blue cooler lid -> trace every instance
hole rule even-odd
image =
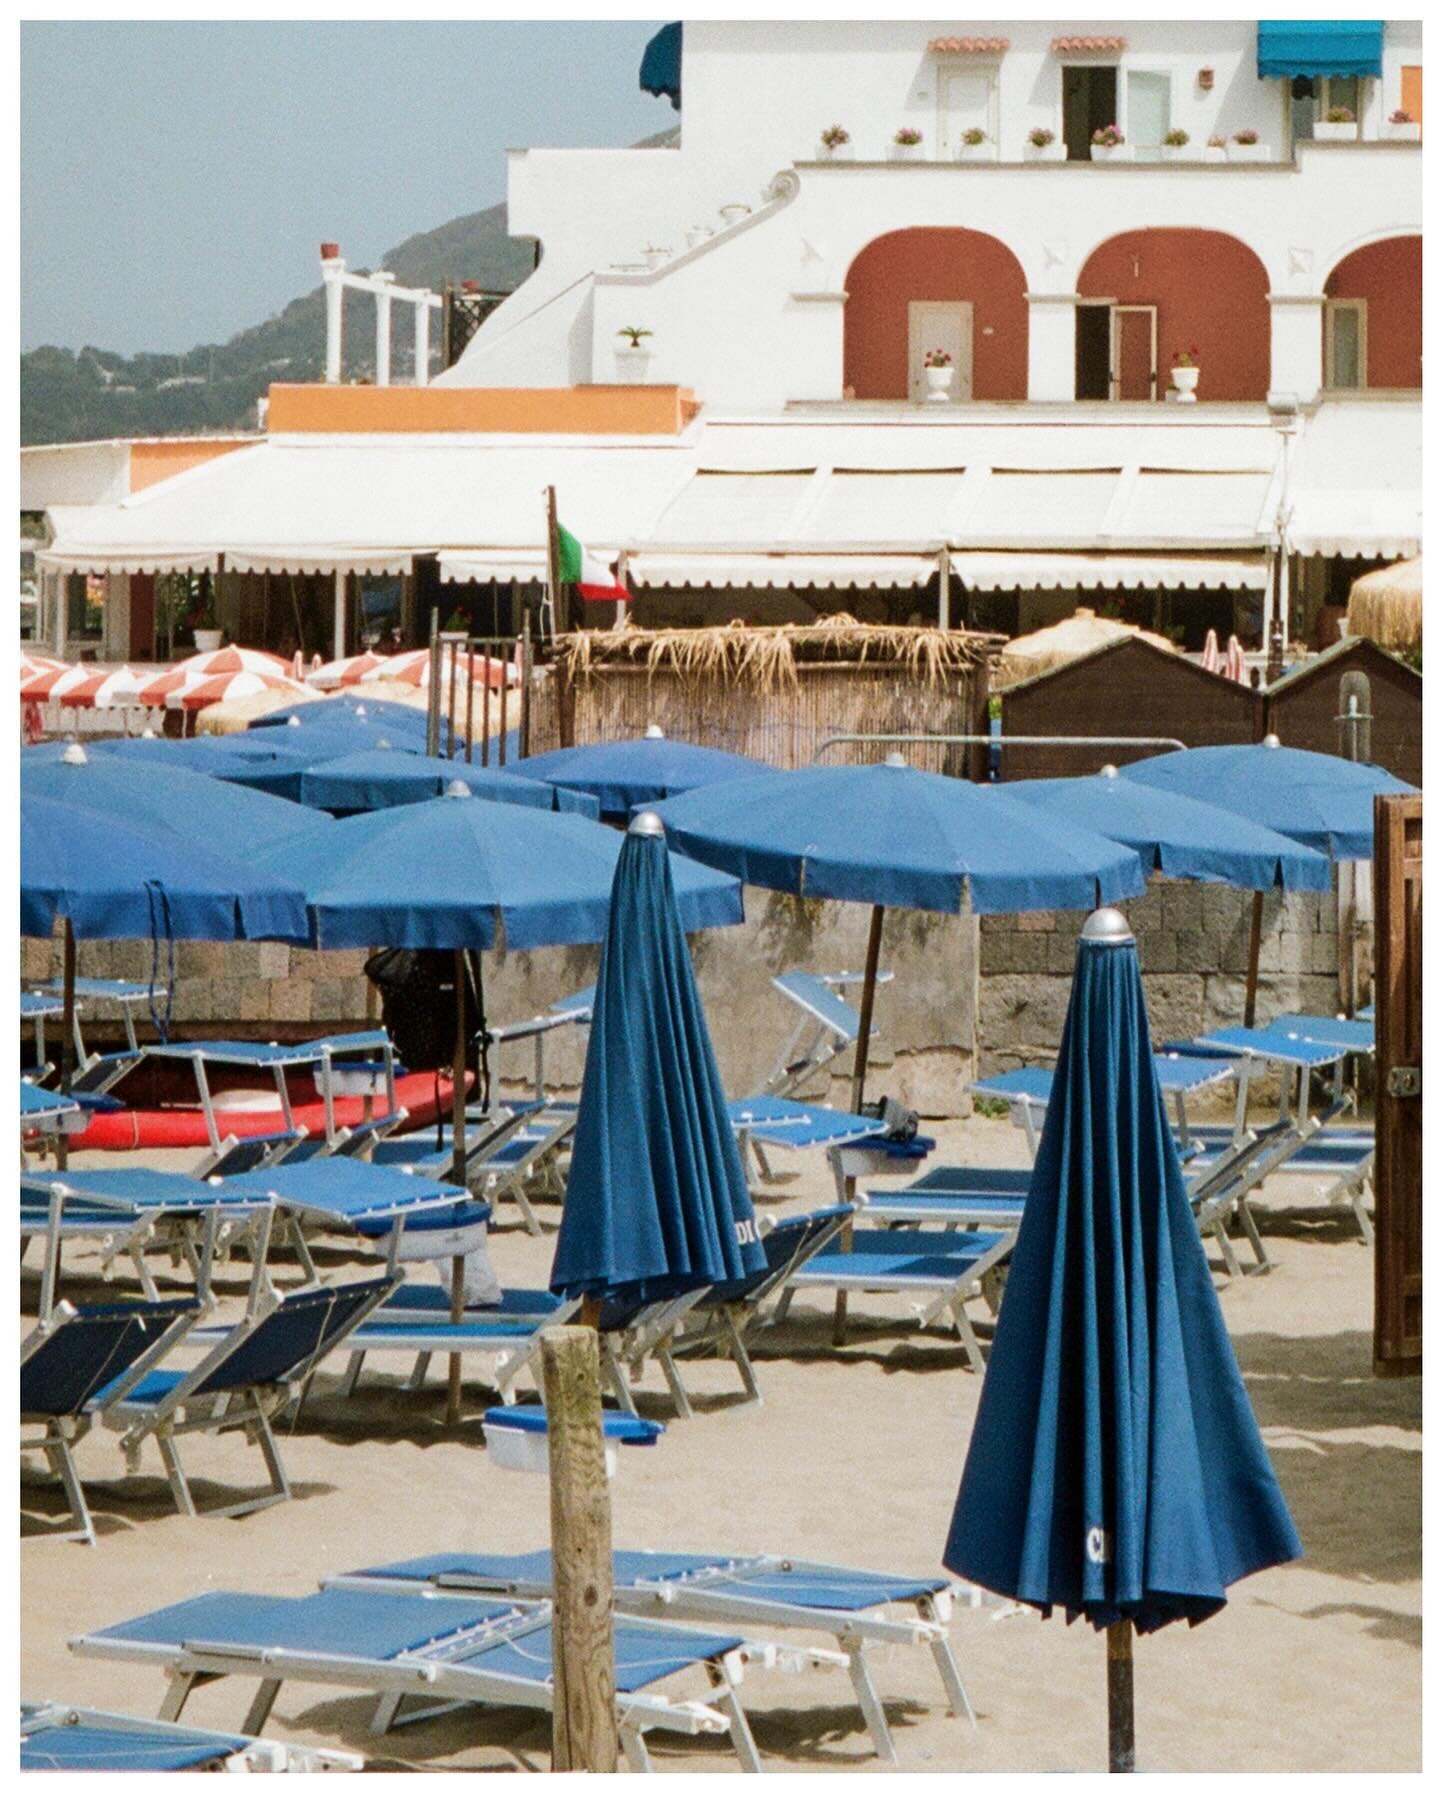
[[[603,1437],[634,1445],[653,1446],[665,1429],[663,1424],[643,1419],[632,1413],[602,1408]],[[535,1434],[545,1434],[548,1430],[548,1419],[545,1407],[537,1405],[518,1405],[489,1408],[483,1415],[484,1426],[493,1426]]]

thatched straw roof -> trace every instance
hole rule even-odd
[[[1366,637],[1381,645],[1396,651],[1416,651],[1422,646],[1422,558],[1418,557],[1358,578],[1351,586],[1348,604],[1348,630],[1353,635]]]
[[[1173,652],[1177,648],[1169,639],[1117,620],[1099,617],[1091,609],[1078,608],[1074,615],[1053,625],[1007,642],[991,685],[999,691],[1063,666],[1123,638],[1137,637],[1160,649]]]
[[[583,631],[556,638],[556,659],[572,679],[581,679],[605,666],[643,666],[651,675],[663,672],[687,679],[768,691],[797,684],[799,666],[820,663],[866,664],[902,668],[919,680],[935,685],[986,662],[1002,641],[988,634],[915,626],[864,624],[844,613],[803,624],[751,626],[737,620],[723,627],[648,630],[625,624],[607,631]]]
[[[226,735],[246,730],[252,721],[287,707],[298,707],[327,697],[318,690],[297,687],[294,693],[271,690],[213,703],[197,712],[194,727],[196,735]]]

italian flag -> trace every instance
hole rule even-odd
[[[633,597],[600,560],[583,546],[562,524],[557,528],[559,575],[562,583],[574,585],[582,600],[589,602],[617,601],[628,602]]]

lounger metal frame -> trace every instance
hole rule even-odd
[[[311,1774],[325,1772],[357,1772],[363,1769],[364,1757],[351,1753],[291,1744],[264,1738],[248,1738],[237,1751],[233,1746],[240,1733],[213,1733],[199,1728],[59,1702],[21,1702],[21,1734],[73,1727],[120,1734],[135,1733],[136,1737],[152,1741],[170,1738],[187,1743],[201,1743],[213,1737],[216,1755],[225,1757],[224,1772]],[[116,1766],[114,1773],[139,1773]],[[86,1773],[112,1772],[88,1767]]]

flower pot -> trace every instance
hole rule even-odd
[[[340,255],[340,246],[338,242],[322,241],[320,248],[321,259],[326,261],[338,259]]]
[[[1201,160],[1207,163],[1223,163],[1227,161],[1227,148],[1223,145],[1212,146],[1208,144],[1202,148],[1200,154]]]
[[[973,145],[962,143],[957,147],[955,154],[956,160],[967,162],[992,162],[996,160],[997,146],[988,140],[979,144]]]
[[[671,253],[669,247],[647,247],[644,253],[647,268],[654,270],[659,268],[670,259]]]
[[[923,372],[925,379],[925,389],[924,400],[928,403],[943,403],[948,402],[955,372],[953,365],[940,367],[926,367]]]
[[[1160,145],[1160,155],[1162,160],[1168,162],[1189,162],[1197,159],[1197,151],[1189,144],[1181,146],[1167,145]]]
[[[217,629],[194,628],[193,635],[196,653],[210,653],[220,650],[223,642],[223,630]]]
[[[818,147],[818,160],[825,161],[850,161],[853,157],[853,145],[848,142],[840,144],[831,145],[821,142]]]
[[[1232,141],[1227,147],[1226,156],[1228,161],[1238,163],[1265,163],[1271,161],[1271,147],[1266,144],[1239,144]]]
[[[648,369],[654,353],[644,348],[632,348],[627,346],[615,350],[617,379],[621,384],[636,385],[645,384],[648,380]]]
[[[1387,135],[1391,140],[1417,143],[1421,141],[1421,126],[1419,122],[1411,122],[1399,124],[1388,124],[1386,128]]]
[[[1055,162],[1064,161],[1066,157],[1066,147],[1063,140],[1058,138],[1047,145],[1037,146],[1027,140],[1024,152],[1026,161],[1047,162]]]
[[[1126,144],[1109,146],[1092,144],[1090,148],[1091,160],[1097,162],[1126,162],[1133,161],[1133,146]]]
[[[1327,121],[1316,121],[1313,126],[1313,136],[1316,141],[1351,142],[1358,140],[1358,122],[1334,123]]]
[[[920,159],[924,144],[904,144],[892,142],[889,148],[889,159],[898,162],[912,162]]]
[[[748,205],[741,203],[730,203],[719,207],[719,214],[725,226],[731,226],[750,214],[751,209]]]
[[[687,229],[686,234],[687,247],[694,249],[714,236],[714,229],[708,226],[697,226]]]
[[[1174,366],[1170,371],[1170,382],[1177,391],[1177,400],[1181,403],[1195,403],[1200,371],[1199,366]]]

